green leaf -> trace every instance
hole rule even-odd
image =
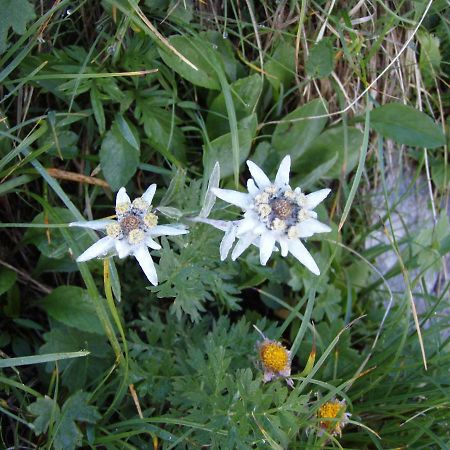
[[[125,186],[135,173],[140,160],[140,153],[138,149],[132,145],[123,137],[119,124],[115,121],[111,128],[106,134],[102,142],[100,153],[100,162],[104,176],[113,191],[117,191],[120,187]],[[126,136],[131,139],[130,135]]]
[[[15,284],[17,277],[17,276],[16,272],[6,268],[0,268],[0,295],[1,295],[6,292]]]
[[[139,123],[143,125],[145,133],[153,147],[164,155],[168,152],[173,154],[178,159],[182,161],[185,157],[186,143],[184,134],[180,126],[182,122],[171,110],[167,110],[162,108],[158,105],[157,100],[151,97],[138,97],[136,100],[136,114],[139,119]]]
[[[225,39],[222,32],[220,32],[213,30],[208,30],[208,31],[199,33],[199,37],[206,42],[211,43],[214,53],[216,53],[222,65],[227,78],[232,81],[236,81],[237,73],[240,68],[235,56],[236,54],[234,44],[229,39]]]
[[[25,34],[27,23],[36,17],[33,5],[27,0],[0,0],[0,7],[1,12],[0,17],[0,54],[6,50],[7,46],[8,29],[11,28],[17,33],[21,35]]]
[[[334,63],[334,50],[332,45],[328,39],[322,39],[311,48],[305,67],[307,75],[312,78],[322,78],[326,77],[330,75],[333,69]]]
[[[104,331],[96,314],[95,307],[86,290],[75,286],[60,286],[55,289],[39,303],[52,318],[60,322],[83,331],[100,334],[104,334]]]
[[[108,365],[112,362],[113,358],[112,350],[107,343],[106,337],[68,327],[58,322],[54,322],[51,331],[43,335],[45,342],[39,349],[39,354],[64,353],[85,350],[91,352],[88,356],[81,358],[66,359],[58,361],[58,367],[62,374],[62,384],[70,389],[72,392],[83,387],[88,380],[95,379],[103,370],[107,370]],[[54,363],[49,363],[46,367],[46,372],[51,372],[54,368]]]
[[[414,147],[420,147],[435,148],[445,145],[445,138],[440,127],[427,115],[409,106],[398,103],[390,103],[374,109],[371,113],[371,122],[372,128],[385,137],[390,138],[399,143]]]
[[[92,83],[92,86],[90,90],[90,100],[94,115],[99,131],[100,135],[104,135],[106,126],[105,121],[105,117],[103,105],[99,90],[97,88],[96,83]]]
[[[57,450],[73,450],[81,445],[83,434],[75,422],[79,422],[96,423],[101,417],[96,407],[88,405],[89,394],[80,391],[72,395],[64,404],[61,410],[61,415],[54,441],[54,448]]]
[[[326,292],[318,296],[315,300],[314,310],[312,314],[312,317],[316,323],[322,321],[325,315],[326,315],[330,323],[338,319],[341,312],[341,293],[334,285],[330,285]]]
[[[289,85],[293,82],[295,75],[295,50],[294,46],[287,42],[282,40],[279,43],[276,47],[272,55],[264,65],[264,70],[267,75],[267,79],[277,94],[277,97],[280,92],[281,86],[285,92]]]
[[[65,257],[69,263],[73,264],[73,268],[77,267],[69,253],[69,247],[60,229],[48,229],[44,226],[41,228],[31,228],[27,230],[22,241],[25,244],[34,243],[42,254],[49,258],[60,260]],[[70,231],[75,240],[85,249],[92,244],[92,240],[86,232],[86,230],[81,228],[71,228]],[[69,210],[62,208],[53,208],[52,211],[56,213],[63,223],[69,223],[74,221],[75,217]],[[43,212],[37,215],[32,222],[34,224],[55,224],[51,214],[47,214]]]
[[[228,133],[220,137],[203,146],[205,157],[205,171],[210,173],[216,161],[218,161],[220,165],[221,175],[222,178],[232,175],[234,170],[232,149],[232,140],[231,133]],[[256,114],[252,114],[252,115],[242,120],[238,124],[238,132],[240,148],[239,159],[240,166],[244,163],[250,152],[253,138],[256,132],[257,123]]]
[[[254,112],[255,107],[261,93],[262,85],[262,80],[259,74],[254,75],[240,79],[230,85],[231,92],[235,109],[237,120],[241,120]],[[224,92],[221,92],[212,102],[209,108],[207,120],[207,126],[210,139],[216,138],[231,131],[230,130],[225,102]]]
[[[347,156],[345,153],[345,128],[341,126],[327,130],[314,140],[299,159],[294,163],[294,169],[298,174],[299,185],[303,186],[303,179],[309,179],[312,172],[322,166],[321,173],[321,178],[327,178],[336,179],[340,177],[344,164],[345,166],[345,175],[354,169],[358,161],[359,152],[363,141],[363,133],[356,128],[351,127],[347,127]],[[324,167],[328,168],[327,172],[323,173]],[[295,182],[295,178],[292,185],[297,185]],[[330,161],[334,161],[332,167]]]
[[[440,51],[440,42],[439,38],[420,29],[417,35],[420,43],[420,54],[419,65],[426,87],[434,87],[436,75],[440,72],[440,66],[442,58]]]
[[[10,358],[0,359],[0,368],[21,366],[28,365],[39,364],[67,359],[83,357],[87,356],[90,353],[87,351],[79,351],[81,352],[58,353],[38,355],[15,357],[17,358]]]
[[[35,401],[28,406],[27,409],[32,415],[37,416],[33,423],[35,435],[40,435],[46,433],[49,426],[50,422],[55,422],[59,420],[60,412],[59,406],[57,404],[51,397],[45,396],[44,398],[40,398]]]
[[[323,115],[327,113],[327,105],[323,103],[320,99],[316,99],[296,109],[281,119],[282,123],[279,123],[276,127],[272,139],[272,146],[283,155],[291,154],[292,161],[299,158],[307,148],[322,131],[327,121],[326,117],[315,119],[308,119],[289,122],[285,122],[290,120]]]
[[[115,118],[115,122],[121,135],[127,142],[131,146],[139,152],[140,152],[140,144],[138,134],[133,125],[121,114],[117,114]]]
[[[52,146],[47,150],[47,153],[53,156],[57,156],[66,159],[70,159],[76,157],[78,150],[77,144],[79,137],[77,134],[72,131],[66,130],[68,129],[63,130],[58,127],[49,130],[43,138],[39,140],[40,145],[43,146],[49,144]]]
[[[176,35],[169,38],[170,45],[175,48],[185,57],[199,69],[196,70],[183,61],[174,53],[168,49],[160,47],[159,52],[164,62],[168,66],[182,77],[197,86],[218,90],[221,88],[215,71],[213,65],[219,63],[215,56],[213,48],[207,39],[203,39],[199,36],[184,36]]]

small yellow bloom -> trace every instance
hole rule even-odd
[[[260,349],[260,358],[262,363],[264,367],[274,372],[281,372],[287,368],[289,364],[289,354],[286,348],[278,342],[266,340],[261,344]]]
[[[264,382],[268,382],[277,378],[284,378],[289,386],[293,387],[293,382],[290,378],[291,368],[291,356],[290,351],[279,342],[267,339],[263,333],[256,327],[255,327],[263,338],[262,342],[258,343],[259,360],[264,372]]]
[[[341,436],[342,432],[342,428],[346,425],[351,414],[346,412],[346,404],[345,400],[340,400],[334,399],[323,404],[319,409],[317,413],[319,420],[320,427],[327,432],[332,435],[337,435]]]

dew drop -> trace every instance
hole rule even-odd
[[[224,31],[222,37],[224,38],[222,39],[227,39],[228,37],[228,32],[226,31]]]

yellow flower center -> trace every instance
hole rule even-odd
[[[288,229],[288,238],[291,239],[297,239],[299,236],[299,232],[297,228],[298,227],[292,226]]]
[[[148,228],[152,228],[156,226],[158,222],[158,218],[156,214],[150,212],[145,215],[143,221],[144,219],[144,223]]]
[[[111,223],[106,226],[106,232],[108,236],[114,239],[118,239],[121,234],[122,230],[120,225],[116,222],[112,223]]]
[[[341,417],[345,409],[345,405],[338,401],[329,401],[320,407],[318,411],[318,418],[323,419],[337,419]],[[336,431],[340,430],[341,424],[339,421],[327,420],[321,420],[320,425],[321,427],[332,431]]]
[[[289,354],[285,347],[279,343],[270,341],[262,344],[260,350],[260,358],[264,366],[268,369],[274,372],[280,372],[284,370],[289,364]]]
[[[311,218],[311,216],[308,210],[304,209],[301,209],[298,213],[297,217],[299,222],[301,222],[310,218]]]
[[[145,232],[140,229],[134,229],[132,230],[131,230],[128,236],[128,241],[131,245],[135,245],[139,244],[143,242],[145,238]]]
[[[128,212],[129,208],[130,208],[131,204],[127,202],[123,202],[125,203],[120,203],[116,205],[116,214],[118,215],[122,215]]]
[[[146,211],[149,207],[150,205],[141,197],[137,197],[139,198],[134,199],[132,203],[132,206],[137,209],[141,211]]]

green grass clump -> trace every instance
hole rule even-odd
[[[259,2],[88,0],[49,2],[0,0],[0,386],[0,443],[2,448],[212,449],[403,449],[450,448],[448,254],[450,250],[448,211],[449,186],[447,144],[449,24],[446,2]],[[213,198],[207,184],[219,161],[221,188],[244,191],[249,174],[245,161],[256,162],[272,180],[284,156],[292,157],[291,186],[307,193],[328,187],[333,191],[316,210],[321,221],[330,225],[332,232],[313,236],[305,243],[322,272],[316,277],[293,257],[274,252],[266,267],[260,265],[257,247],[251,247],[236,260],[220,260],[219,246],[224,233],[194,219]],[[75,259],[101,236],[96,231],[68,226],[71,222],[111,217],[117,190],[124,185],[132,198],[138,197],[153,183],[159,184],[155,199],[162,223],[187,223],[190,234],[158,238],[162,249],[152,251],[160,283],[151,287],[133,259],[105,258],[78,264]],[[260,342],[280,342],[292,361],[291,374],[266,382]],[[208,219],[232,221],[239,218],[239,209],[217,200]],[[339,400],[341,407],[332,418],[327,416]]]

